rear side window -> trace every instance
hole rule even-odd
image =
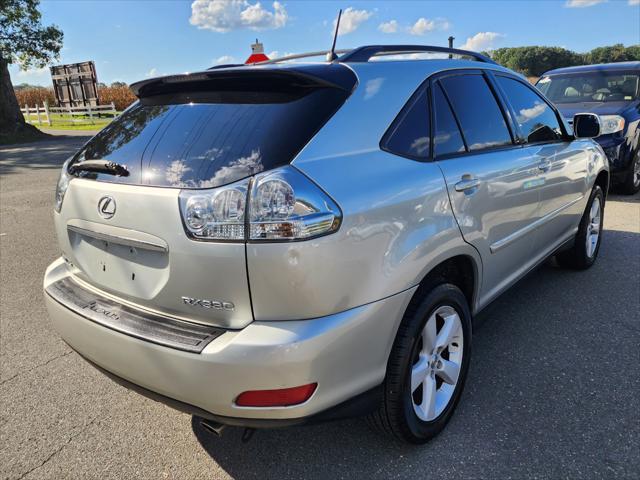
[[[430,154],[430,125],[428,105],[428,90],[422,89],[410,102],[401,113],[389,130],[382,142],[384,148],[392,153],[399,155],[421,160],[429,158]]]
[[[562,138],[562,131],[555,113],[547,103],[533,90],[517,80],[502,76],[496,76],[497,82],[504,91],[508,101],[514,109],[517,122],[524,137],[528,143],[556,141]]]
[[[279,91],[220,91],[175,93],[144,98],[97,135],[79,152],[74,161],[102,159],[126,165],[131,174],[120,177],[100,173],[80,172],[79,176],[109,182],[187,188],[209,188],[231,183],[256,173],[289,163],[311,138],[344,102],[349,93],[339,88],[312,88],[291,95],[284,87]]]
[[[511,144],[512,140],[504,117],[491,90],[483,76],[475,74],[463,74],[442,78],[440,81],[452,105],[454,111],[459,121],[467,144],[470,151],[479,150]]]
[[[456,121],[450,108],[449,104],[439,83],[436,83],[433,90],[434,116],[435,121],[434,130],[434,140],[433,138],[435,156],[440,156],[454,153],[465,152],[465,147],[463,139]]]

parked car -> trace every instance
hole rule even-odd
[[[214,432],[229,424],[249,428],[284,426],[367,413],[375,424],[396,438],[422,444],[443,429],[458,403],[469,368],[474,315],[546,258],[555,254],[562,265],[580,269],[591,267],[598,254],[609,175],[605,154],[591,138],[600,133],[597,115],[576,115],[573,134],[567,131],[556,108],[523,78],[477,53],[435,47],[364,46],[329,63],[275,62],[150,79],[132,85],[139,100],[65,163],[56,189],[55,224],[62,254],[45,272],[44,287],[48,313],[64,341],[91,363],[122,384],[198,417]],[[443,59],[382,61],[387,53],[444,53]]]
[[[599,114],[601,120],[601,134],[596,141],[602,146],[609,160],[612,177],[612,185],[617,186],[623,193],[632,194],[640,191],[640,62],[622,62],[618,63],[579,66],[555,69],[547,72],[535,84],[555,105],[570,123],[575,113],[588,112]]]

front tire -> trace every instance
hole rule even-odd
[[[640,151],[637,152],[632,161],[632,163],[623,183],[620,186],[620,191],[625,194],[632,195],[640,191]]]
[[[604,195],[602,190],[597,184],[593,189],[582,218],[575,239],[574,244],[572,248],[556,255],[557,262],[562,266],[579,270],[583,270],[592,266],[597,257],[601,243],[601,239],[604,215]]]
[[[418,302],[414,302],[409,306],[400,326],[389,358],[382,402],[378,410],[370,416],[371,423],[380,430],[406,442],[420,444],[427,442],[443,429],[451,417],[460,398],[466,378],[471,354],[471,315],[466,298],[459,288],[454,285],[445,283],[435,287]]]

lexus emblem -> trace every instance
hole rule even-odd
[[[115,215],[116,211],[116,203],[114,199],[110,196],[104,196],[99,200],[98,205],[98,213],[105,219],[110,219]]]

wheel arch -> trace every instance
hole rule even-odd
[[[597,185],[602,189],[605,199],[607,198],[609,188],[610,176],[609,172],[605,170],[601,170],[596,177],[594,182],[594,186]]]
[[[467,253],[460,253],[442,260],[427,271],[420,281],[417,289],[413,295],[408,307],[418,302],[432,289],[439,284],[444,283],[450,283],[458,287],[462,291],[466,298],[471,312],[475,312],[481,276],[481,266],[478,258],[471,254]]]

